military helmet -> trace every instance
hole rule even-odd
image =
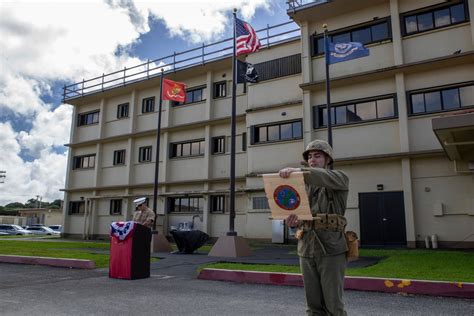
[[[308,155],[310,151],[321,151],[325,153],[329,158],[330,159],[330,163],[333,162],[333,150],[329,143],[323,140],[314,140],[307,145],[306,149],[302,154],[305,161],[308,161]]]

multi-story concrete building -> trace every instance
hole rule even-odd
[[[474,12],[474,0],[450,1],[369,0],[365,1],[334,0],[330,1],[290,1],[288,15],[301,27],[301,36],[272,43],[247,58],[260,72],[260,82],[237,87],[236,226],[238,234],[249,238],[271,238],[272,224],[260,174],[276,172],[284,166],[299,166],[304,145],[317,138],[327,139],[325,72],[322,36],[324,22],[328,25],[330,39],[335,42],[353,41],[362,42],[370,51],[370,56],[330,66],[334,152],[336,160],[335,167],[346,171],[350,178],[350,191],[347,211],[348,229],[358,232],[363,245],[422,245],[426,236],[437,235],[439,246],[474,247],[474,115],[474,84],[474,25],[469,21]],[[94,237],[107,234],[110,221],[131,219],[133,197],[145,195],[152,198],[156,145],[157,105],[160,77],[141,67],[144,73],[122,76],[123,84],[104,86],[105,77],[65,88],[65,101],[74,106],[65,197],[65,232],[70,235]],[[193,221],[195,227],[217,238],[228,231],[228,198],[230,160],[231,58],[227,56],[204,62],[205,53],[200,64],[183,67],[166,75],[170,79],[185,82],[189,88],[187,104],[163,103],[160,157],[159,197],[158,201],[159,227],[165,231],[183,221]]]

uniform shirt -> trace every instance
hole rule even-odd
[[[344,216],[347,203],[349,179],[343,171],[320,168],[301,168],[305,173],[304,177],[310,205],[313,218],[318,213],[322,213],[335,214]],[[298,242],[298,255],[304,257],[312,257],[320,255],[335,255],[343,253],[347,251],[347,247],[344,232],[338,232],[323,230],[311,230],[305,232],[302,238]]]
[[[132,220],[139,223],[143,225],[148,219],[149,221],[149,222],[146,226],[150,228],[152,228],[154,219],[155,218],[155,214],[151,209],[147,208],[143,211],[136,211],[133,216],[133,218]]]

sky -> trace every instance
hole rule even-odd
[[[69,142],[72,106],[62,103],[62,86],[70,84],[135,65],[182,51],[218,41],[232,36],[232,10],[237,7],[239,17],[248,22],[256,29],[289,21],[284,0],[215,0],[211,1],[173,0],[138,1],[128,0],[60,0],[42,1],[0,0],[0,171],[6,171],[6,178],[0,178],[0,206],[12,202],[24,202],[39,195],[45,201],[63,199],[67,164],[67,147],[63,146]]]

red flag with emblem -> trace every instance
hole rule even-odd
[[[168,79],[164,79],[163,81],[162,98],[164,100],[170,100],[183,103],[186,101],[186,86],[184,83],[178,82],[173,81]]]

